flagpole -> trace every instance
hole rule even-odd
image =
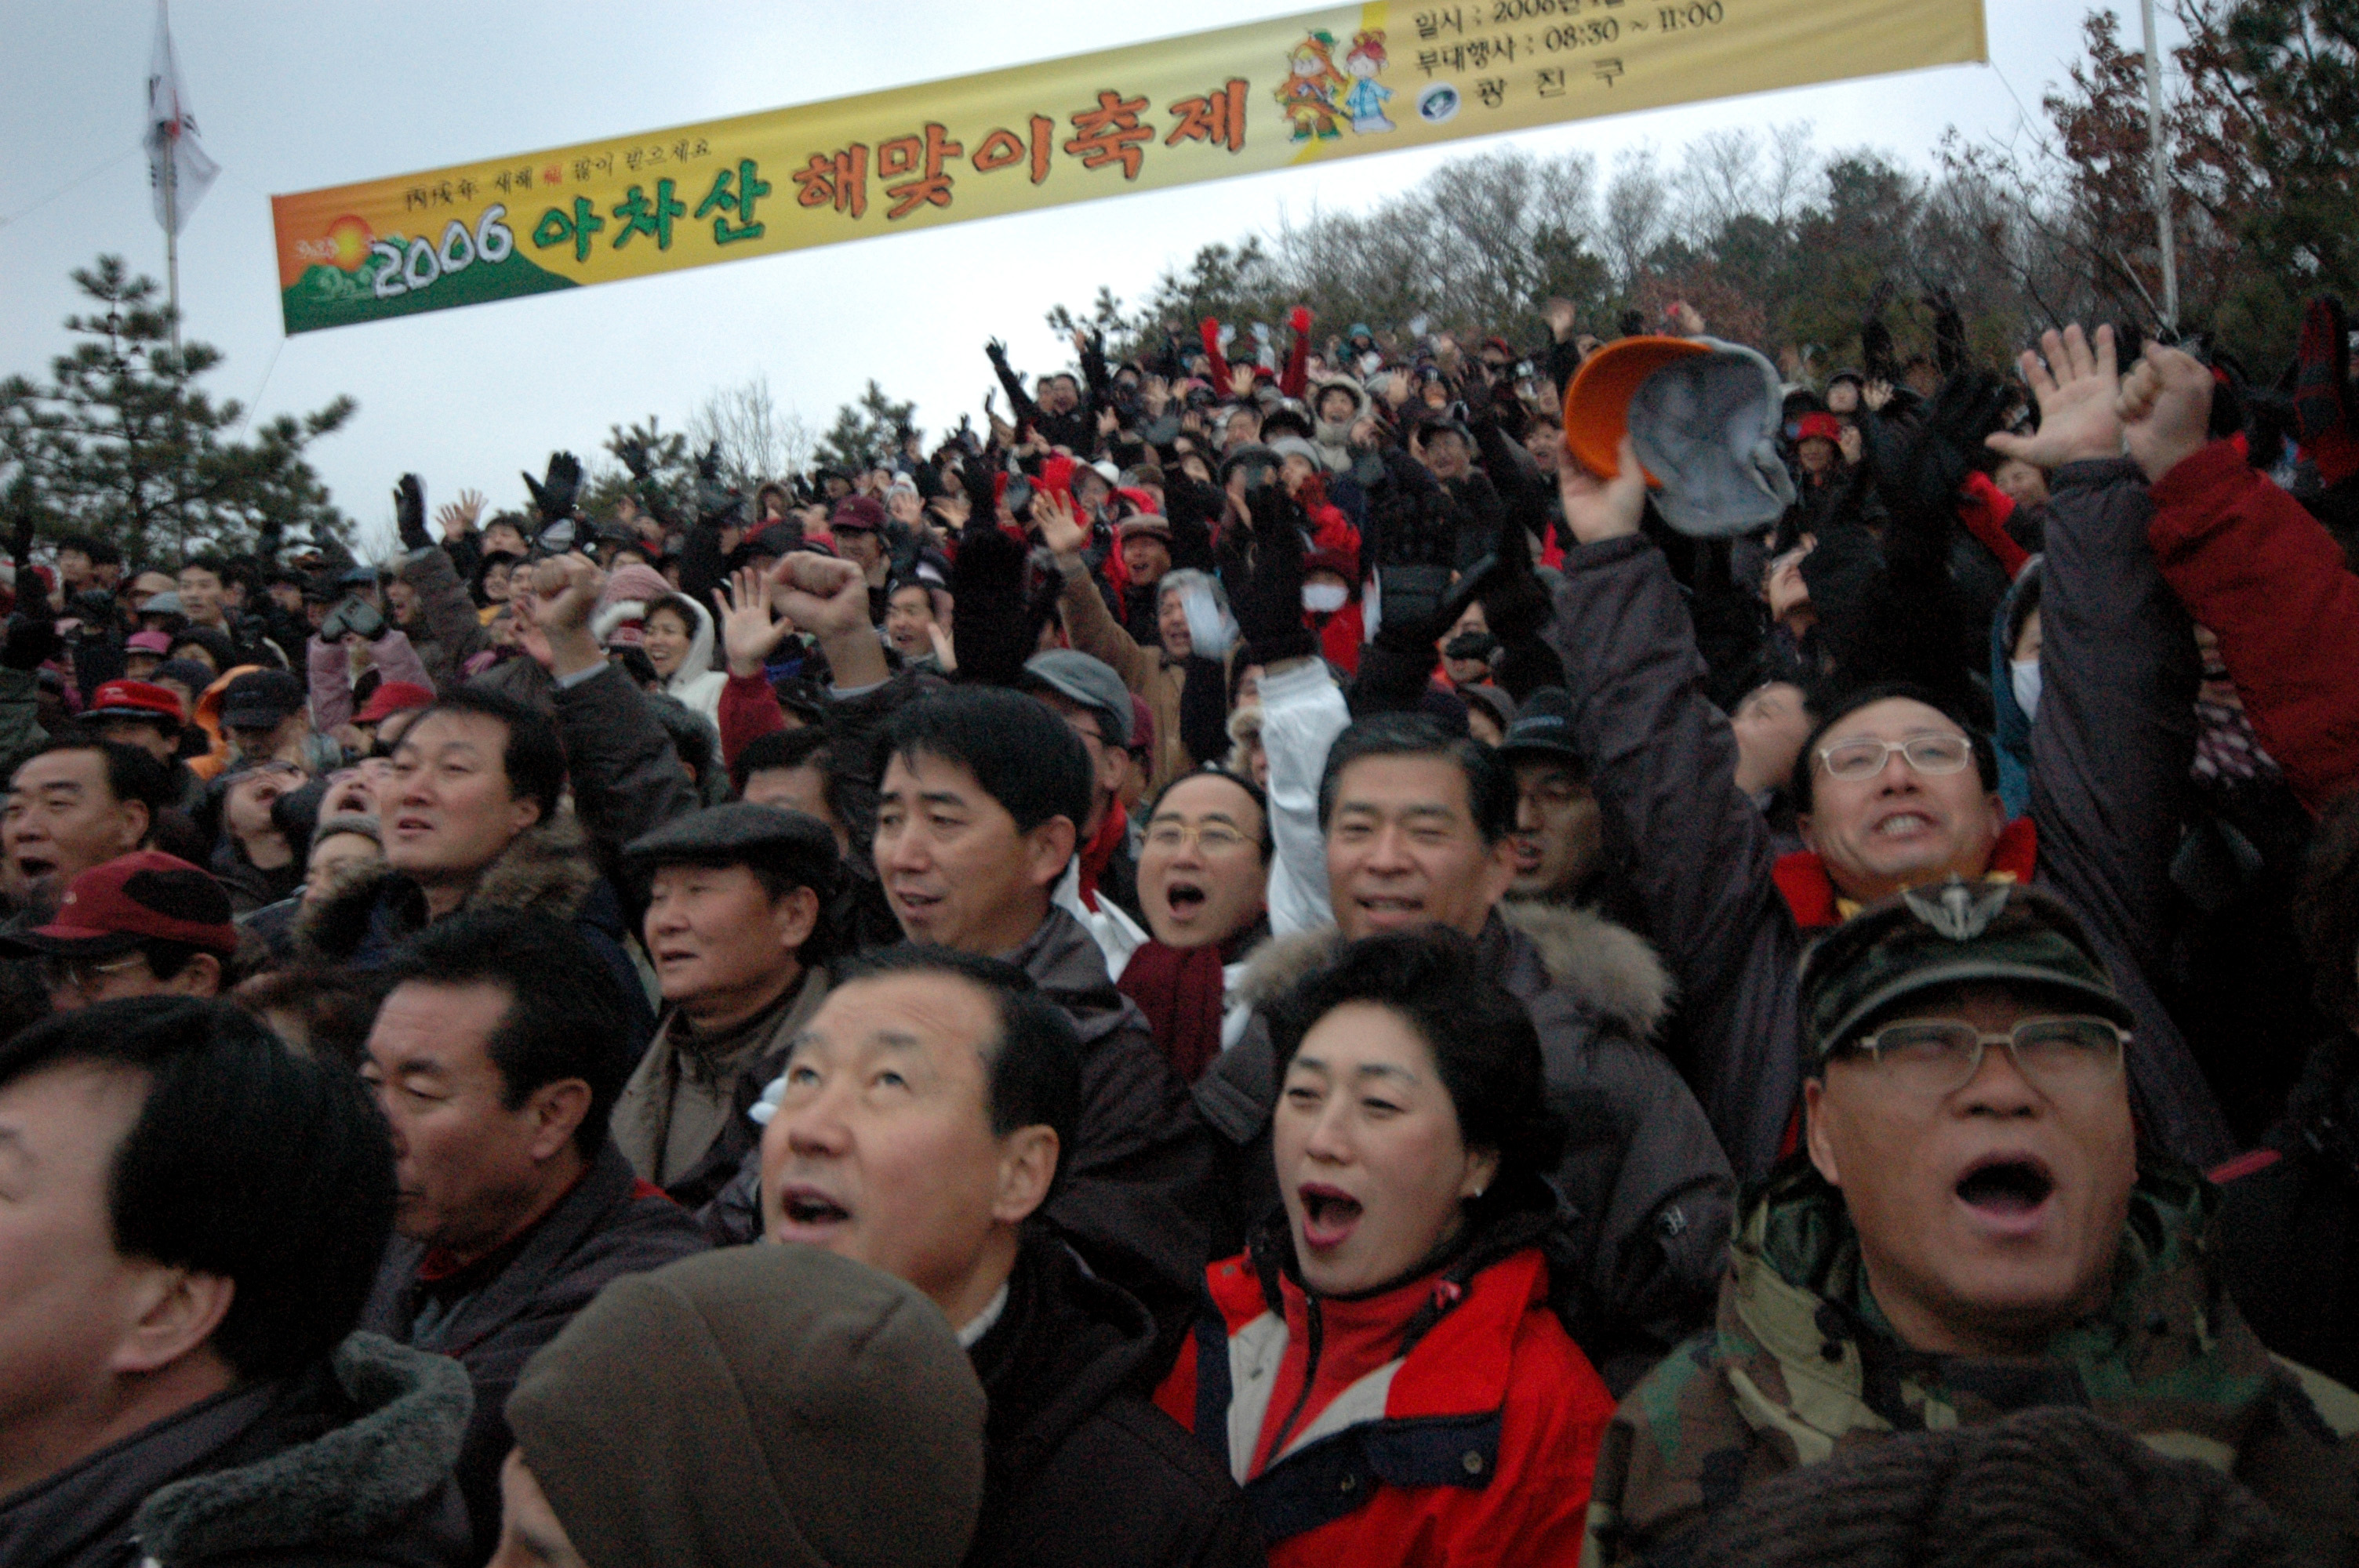
[[[170,308],[169,325],[170,342],[176,367],[180,356],[180,341],[177,249],[177,189],[179,163],[177,109],[171,144],[167,149],[165,189],[168,303]],[[158,0],[167,39],[168,36],[168,0]]]
[[[2178,327],[2179,297],[2174,231],[2164,139],[2159,54],[2153,0],[2143,0],[2146,85],[2147,90],[2151,195],[2156,217],[2163,292],[2162,326],[2174,334]]]

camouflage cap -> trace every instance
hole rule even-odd
[[[2052,895],[2014,883],[1965,881],[1954,877],[1940,886],[1909,891],[1863,911],[1808,948],[1801,965],[1799,997],[1804,1045],[1813,1059],[1822,1061],[1874,1017],[1909,994],[1970,981],[2031,985],[2076,996],[2094,1013],[2128,1028],[2134,1021],[2079,921]]]

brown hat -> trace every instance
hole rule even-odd
[[[950,1568],[961,1562],[973,1531],[982,1496],[985,1399],[973,1369],[938,1307],[908,1283],[814,1247],[766,1244],[708,1253],[611,1283],[527,1364],[505,1409],[525,1461],[577,1550],[596,1568],[787,1568],[856,1563]]]

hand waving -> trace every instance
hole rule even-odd
[[[525,482],[544,524],[552,524],[572,514],[582,478],[582,470],[578,460],[571,452],[560,451],[551,454],[544,480],[536,482],[528,473],[524,475]]]
[[[731,676],[760,676],[771,654],[796,628],[792,619],[772,616],[770,586],[758,568],[742,568],[712,595],[720,616],[723,647]]]
[[[1038,528],[1042,542],[1060,558],[1079,557],[1088,545],[1087,530],[1078,522],[1071,497],[1065,492],[1036,491],[1031,510],[1032,520]]]
[[[2038,399],[2041,418],[2039,430],[2028,435],[1993,433],[1984,444],[2002,454],[2049,470],[2074,461],[2118,458],[2122,450],[2122,421],[2116,408],[2119,390],[2114,334],[2110,325],[2098,328],[2093,346],[2075,323],[2060,336],[2052,330],[2042,335],[2040,354],[2027,351],[2018,361],[2024,376]]]

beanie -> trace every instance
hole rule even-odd
[[[611,1283],[527,1364],[505,1409],[525,1462],[576,1547],[594,1568],[790,1568],[852,1563],[954,1568],[973,1532],[983,1489],[984,1393],[940,1308],[906,1282],[813,1247],[764,1244],[704,1254]]]

